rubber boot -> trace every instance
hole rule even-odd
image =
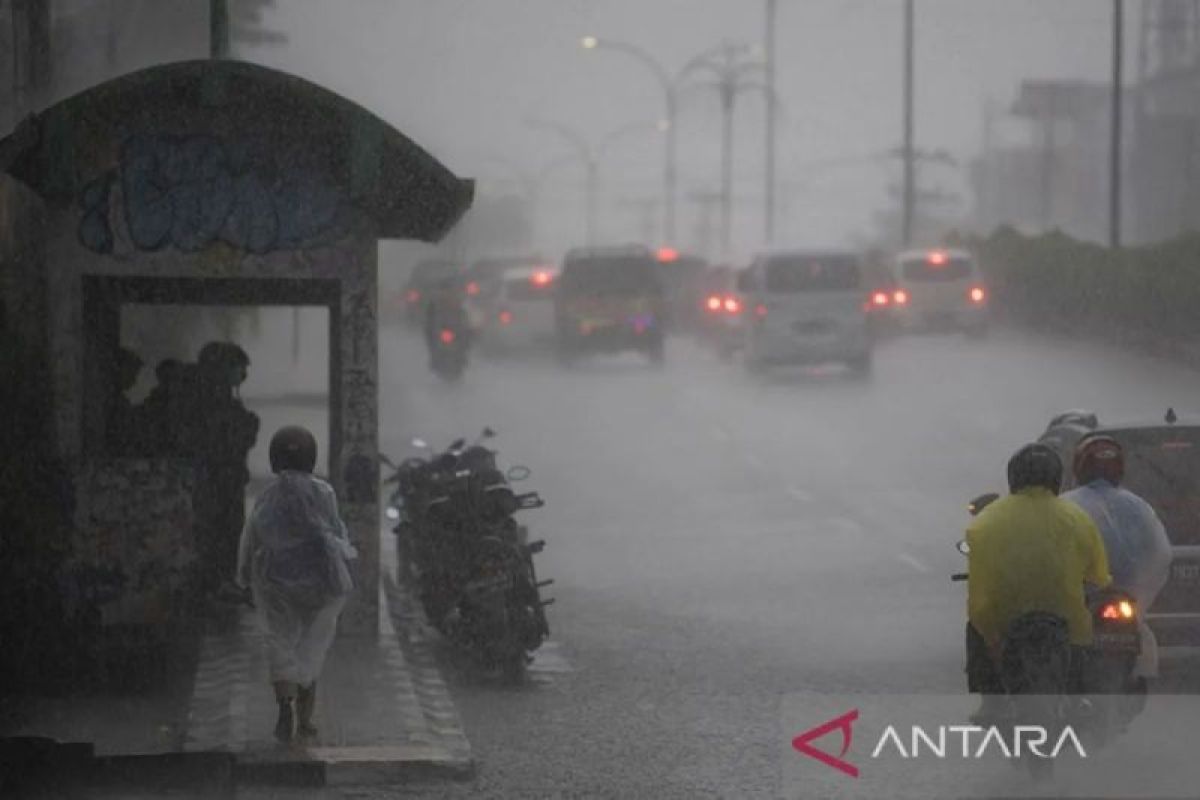
[[[297,689],[296,684],[286,681],[277,681],[274,685],[279,711],[277,722],[275,728],[275,737],[280,741],[285,743],[290,742],[296,737],[297,727],[296,701]]]
[[[312,723],[312,718],[315,711],[316,695],[316,680],[306,686],[300,685],[298,692],[296,704],[297,726],[297,734],[302,737],[311,738],[316,736],[318,730]]]

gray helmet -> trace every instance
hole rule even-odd
[[[1025,488],[1036,487],[1045,488],[1056,494],[1060,491],[1063,474],[1063,466],[1061,458],[1053,448],[1041,443],[1032,443],[1023,447],[1015,453],[1009,461],[1007,469],[1010,492],[1015,493]]]
[[[269,445],[269,458],[272,471],[276,473],[287,470],[311,473],[315,467],[317,456],[317,443],[311,432],[301,426],[285,426],[274,434]]]

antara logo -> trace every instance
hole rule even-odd
[[[1066,726],[1054,737],[1045,727],[1018,725],[1002,729],[998,726],[950,725],[927,729],[920,726],[911,726],[908,737],[902,737],[896,726],[887,725],[871,753],[870,758],[875,760],[892,752],[905,760],[929,756],[939,759],[958,757],[969,760],[983,759],[989,755],[999,755],[1007,759],[1018,759],[1028,756],[1056,759],[1065,749],[1072,748],[1081,759],[1088,756],[1079,738],[1071,726]],[[853,778],[859,777],[859,768],[845,758],[853,739],[853,725],[859,718],[859,711],[855,709],[796,736],[791,743],[795,750]],[[814,746],[813,742],[836,731],[841,733],[841,748],[836,756]]]

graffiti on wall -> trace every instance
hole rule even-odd
[[[344,197],[331,180],[311,170],[287,163],[285,159],[249,142],[227,141],[211,136],[136,135],[123,142],[115,168],[85,185],[80,198],[83,214],[77,233],[82,244],[94,252],[107,254],[127,250],[155,251],[170,247],[186,252],[198,252],[219,241],[249,253],[260,254],[330,242],[345,234]]]

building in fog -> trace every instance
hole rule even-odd
[[[986,135],[984,152],[971,167],[975,199],[974,228],[987,231],[1005,223],[1027,231],[1059,229],[1078,238],[1105,242],[1108,236],[1109,154],[1111,127],[1111,88],[1108,84],[1067,81],[1027,80],[1021,84],[1008,116],[1024,128],[1025,140],[999,147]],[[1135,19],[1138,46],[1131,55],[1123,122],[1123,241],[1129,243],[1157,241],[1200,228],[1200,0],[1144,0]]]

